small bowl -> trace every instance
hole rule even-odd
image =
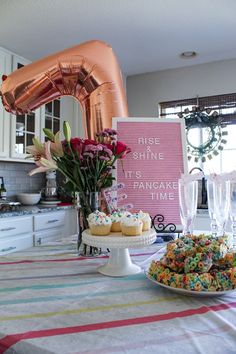
[[[21,193],[17,195],[17,198],[20,203],[24,205],[34,205],[36,204],[40,201],[41,195],[40,193]]]

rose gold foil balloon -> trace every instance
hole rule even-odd
[[[121,117],[128,116],[127,105],[119,65],[112,49],[109,45],[101,41],[89,41],[77,46],[62,51],[44,58],[17,70],[8,76],[4,75],[0,93],[2,97],[2,101],[6,110],[15,114],[20,114],[27,113],[61,96],[66,95],[74,96],[80,103],[82,107],[83,119],[86,135],[92,138],[96,132],[112,126],[112,117],[116,116]]]

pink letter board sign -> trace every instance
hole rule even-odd
[[[132,211],[137,211],[142,210],[149,213],[153,217],[158,214],[164,215],[164,224],[173,223],[178,226],[181,225],[179,211],[178,186],[178,180],[182,173],[186,173],[187,167],[187,159],[185,139],[185,131],[184,120],[180,119],[138,118],[113,118],[113,128],[117,130],[118,134],[118,140],[122,141],[128,145],[132,151],[127,155],[123,161],[123,166],[118,160],[116,172],[117,183],[123,183],[125,186],[122,191],[127,195],[126,204],[130,204],[133,206]]]

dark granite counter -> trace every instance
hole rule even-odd
[[[0,218],[12,217],[19,216],[35,214],[42,213],[47,213],[49,212],[62,210],[69,209],[73,209],[76,207],[72,204],[58,205],[52,205],[48,206],[37,204],[39,205],[27,206],[21,206],[20,205],[19,210],[16,211],[0,212]]]

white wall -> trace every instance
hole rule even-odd
[[[81,113],[79,102],[74,98],[70,96],[63,96],[61,99],[62,104],[61,107],[61,113],[62,121],[68,121],[71,127],[73,137],[78,136],[82,137],[84,136],[83,132],[82,117],[82,111]]]
[[[157,117],[158,113],[157,107],[159,102],[189,98],[208,96],[236,92],[236,59],[231,60],[221,61],[206,64],[202,64],[188,67],[173,69],[145,74],[132,76],[127,77],[127,93],[129,112],[129,116],[144,117]]]

